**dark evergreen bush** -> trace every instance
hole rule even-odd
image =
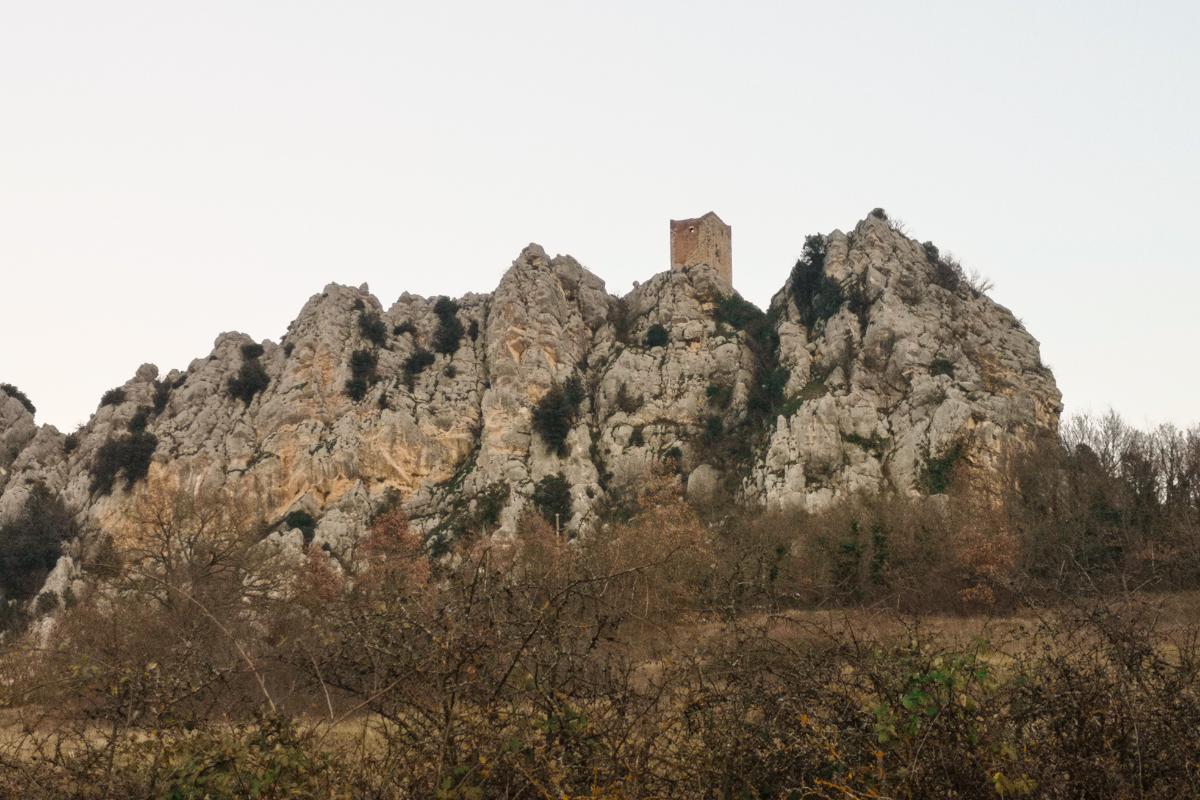
[[[57,609],[59,605],[58,594],[51,592],[45,592],[37,595],[34,604],[34,614],[37,616],[43,616]]]
[[[284,351],[286,357],[290,357],[294,350],[294,344],[290,342],[286,342],[283,347]]]
[[[51,591],[43,591],[34,602],[34,614],[37,616],[43,616],[59,608],[59,596]]]
[[[563,385],[564,398],[569,405],[577,410],[581,405],[586,396],[582,380],[577,376],[572,376],[565,381]]]
[[[20,402],[30,414],[35,414],[36,410],[35,406],[23,392],[13,385],[8,383],[0,383],[0,391],[2,391]]]
[[[768,368],[760,369],[755,376],[755,382],[751,385],[747,403],[749,412],[756,418],[773,420],[773,412],[783,404],[785,388],[790,376],[790,371],[776,364]]]
[[[357,376],[367,377],[374,375],[377,365],[377,357],[374,352],[364,349],[353,351],[349,362],[352,373]]]
[[[723,409],[728,407],[732,399],[732,387],[728,386],[721,386],[714,384],[710,384],[706,387],[705,394],[706,398],[713,406]]]
[[[312,541],[315,532],[316,520],[307,512],[303,510],[296,510],[287,514],[284,520],[285,527],[288,529],[299,529],[302,533],[306,544]]]
[[[408,357],[404,363],[404,370],[407,375],[414,377],[420,374],[435,362],[436,358],[431,352],[423,349],[417,349]]]
[[[108,440],[97,452],[91,467],[91,491],[106,494],[111,493],[117,478],[123,474],[127,489],[146,477],[158,440],[153,434],[143,431]]]
[[[373,351],[366,349],[362,349],[352,352],[349,364],[352,376],[346,381],[344,388],[346,394],[356,402],[362,400],[370,386],[377,381],[378,377],[376,372],[377,364],[377,357]]]
[[[476,499],[476,504],[473,516],[470,522],[470,528],[487,527],[494,527],[499,524],[501,512],[507,504],[511,494],[511,488],[507,483],[498,482],[488,486]]]
[[[464,327],[457,317],[460,306],[454,301],[444,297],[435,302],[434,311],[439,320],[438,328],[435,332],[433,342],[435,351],[442,354],[451,355],[457,351],[464,333]]]
[[[954,372],[954,367],[952,362],[947,359],[942,357],[937,357],[931,362],[930,369],[930,374],[934,376],[944,375],[953,376]]]
[[[156,381],[153,402],[154,414],[161,414],[167,405],[172,387],[170,383],[162,381]]]
[[[104,393],[100,401],[100,407],[112,405],[119,405],[124,402],[126,398],[126,394],[123,388],[118,387],[109,390]]]
[[[722,299],[718,304],[714,317],[717,321],[728,325],[747,334],[747,343],[761,360],[770,360],[778,346],[778,337],[775,330],[776,312],[765,313],[752,304],[735,295],[731,295]]]
[[[468,336],[473,342],[477,340],[480,332],[480,329],[478,321],[474,319],[470,321],[467,332]]]
[[[33,485],[20,513],[16,518],[0,527],[0,601],[25,601],[33,597],[61,555],[63,542],[78,536],[78,528],[72,515],[59,497],[40,482]]]
[[[792,270],[791,277],[792,296],[802,323],[809,328],[832,317],[845,301],[841,285],[825,274],[826,243],[823,234],[806,236],[802,255]]]
[[[746,429],[738,440],[739,453],[749,444],[749,439],[766,424],[773,422],[776,410],[783,405],[783,390],[790,374],[779,366],[778,351],[779,342],[776,327],[778,312],[764,313],[752,304],[735,295],[722,298],[718,304],[715,319],[745,333],[745,342],[756,358],[753,379],[748,388]],[[708,399],[718,408],[727,408],[732,400],[734,387],[712,385],[706,392]],[[806,243],[806,256],[810,256],[823,276],[824,256],[824,239],[810,236]]]
[[[243,361],[237,375],[229,379],[227,386],[229,397],[242,400],[246,405],[250,404],[254,397],[268,386],[270,381],[268,374],[258,358]]]
[[[930,241],[922,245],[928,261],[933,268],[933,283],[948,291],[953,293],[957,292],[966,279],[961,265],[951,257],[941,255],[939,249]]]
[[[669,341],[669,334],[667,330],[663,325],[656,323],[648,329],[643,341],[644,346],[650,348],[658,347],[667,345]]]
[[[387,340],[387,327],[376,311],[362,312],[358,319],[359,332],[363,338],[377,346],[383,346]]]
[[[636,319],[625,298],[619,298],[616,302],[610,305],[608,316],[608,322],[613,326],[614,338],[623,345],[632,345],[631,336]]]
[[[365,309],[365,304],[362,298],[356,298],[352,304],[352,310],[357,311],[361,311]]]
[[[65,454],[69,454],[78,448],[79,438],[77,433],[72,433],[65,436],[63,444],[63,451]]]
[[[717,322],[726,324],[735,329],[742,330],[746,328],[762,318],[764,314],[758,307],[735,294],[724,297],[718,303],[714,317]]]
[[[855,433],[849,433],[842,436],[843,441],[847,443],[858,447],[872,454],[877,458],[882,459],[890,441],[885,437],[881,437],[876,434],[868,436],[862,436]]]
[[[955,467],[963,455],[963,447],[961,443],[956,443],[939,457],[930,456],[925,465],[921,478],[922,485],[928,494],[943,494],[950,488]]]
[[[127,424],[127,430],[131,433],[136,435],[142,433],[146,430],[152,409],[148,406],[140,406]]]
[[[411,335],[415,337],[417,334],[417,327],[410,321],[406,321],[393,327],[393,334],[397,336],[407,334]]]
[[[540,480],[535,487],[531,500],[540,514],[550,523],[560,527],[566,525],[572,515],[572,501],[569,484],[562,473],[549,475]]]
[[[957,293],[963,282],[963,273],[960,265],[951,259],[943,258],[934,265],[934,283],[944,289],[953,293]]]
[[[645,403],[641,397],[630,392],[627,384],[623,384],[619,387],[616,399],[617,408],[621,411],[627,414],[633,414],[640,410]]]
[[[533,429],[546,445],[548,450],[564,455],[565,441],[578,416],[579,408],[584,398],[582,383],[576,378],[567,380],[563,386],[553,386],[542,398],[534,408],[532,419]]]
[[[927,241],[922,244],[927,260],[930,264],[934,264],[940,260],[940,252],[938,247],[931,241]]]
[[[703,437],[705,444],[710,446],[719,442],[724,433],[724,423],[721,417],[713,415],[706,418]]]
[[[249,343],[241,346],[240,350],[243,360],[252,360],[260,357],[265,353],[263,346],[258,343]]]
[[[870,212],[870,216],[877,219],[885,221],[889,220],[888,216],[883,208],[877,207]]]

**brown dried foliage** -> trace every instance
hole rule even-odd
[[[998,501],[951,495],[933,503],[862,497],[819,514],[723,519],[680,502],[677,478],[653,480],[634,500],[632,519],[571,541],[534,515],[510,538],[475,539],[432,561],[401,513],[381,515],[354,553],[287,558],[260,543],[262,529],[248,499],[183,493],[163,487],[147,492],[124,550],[122,567],[56,620],[52,634],[9,649],[0,665],[6,734],[0,741],[0,794],[24,797],[718,798],[983,797],[1181,797],[1200,787],[1200,653],[1194,624],[1121,587],[1136,573],[1177,589],[1193,578],[1176,564],[1160,567],[1163,552],[1185,558],[1190,514],[1181,481],[1191,456],[1116,438],[1111,449],[1093,441],[1098,468],[1086,473],[1055,455],[1018,475],[1021,494]],[[1018,616],[953,620],[908,612],[1010,610]],[[1097,532],[1121,552],[1087,562]],[[1065,527],[1057,541],[1041,541],[1049,521]],[[817,612],[821,606],[855,606],[856,611]]]

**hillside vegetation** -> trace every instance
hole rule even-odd
[[[1168,430],[1139,435],[1112,419],[1068,425],[1070,444],[1022,463],[1009,494],[980,497],[964,490],[932,500],[861,496],[818,514],[764,515],[682,503],[674,474],[645,481],[615,520],[590,536],[569,540],[538,514],[525,515],[515,536],[465,538],[434,560],[399,510],[379,509],[353,558],[339,561],[315,546],[301,557],[265,542],[254,497],[186,492],[151,481],[138,495],[129,532],[97,565],[90,590],[56,613],[52,633],[9,642],[0,670],[5,726],[0,742],[0,786],[12,797],[766,798],[859,797],[1177,797],[1191,795],[1200,777],[1200,659],[1195,622],[1200,542],[1200,439]]]

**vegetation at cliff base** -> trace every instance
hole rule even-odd
[[[13,627],[15,617],[20,615],[19,603],[34,597],[61,554],[63,543],[75,538],[79,531],[73,517],[60,498],[42,483],[35,483],[30,489],[22,508],[16,516],[0,526],[0,630]]]
[[[88,591],[65,602],[47,594],[35,604],[56,614],[53,636],[10,639],[0,651],[0,796],[42,799],[87,796],[98,785],[115,797],[708,797],[817,798],[1188,797],[1200,769],[1200,663],[1194,594],[1152,595],[1106,589],[1172,572],[1198,586],[1195,501],[1139,498],[1111,471],[1103,431],[1087,433],[1092,456],[1064,453],[1081,512],[1117,531],[1140,518],[1146,535],[1190,553],[1185,564],[1153,564],[1142,545],[1090,560],[1070,533],[1047,543],[1025,525],[1049,481],[998,505],[953,493],[941,504],[867,496],[817,513],[743,515],[722,521],[682,502],[675,479],[658,475],[631,489],[629,517],[573,541],[557,532],[546,508],[524,516],[511,537],[462,539],[436,559],[397,509],[376,514],[358,545],[341,552],[310,548],[299,558],[261,544],[264,524],[253,497],[149,483],[138,493],[117,556],[98,556]],[[1127,459],[1148,442],[1128,442],[1112,453]],[[39,538],[38,564],[50,564],[53,545]],[[1073,530],[1066,507],[1047,525]],[[1026,468],[1043,476],[1058,467],[1039,461]],[[1064,569],[1040,547],[1063,548]]]
[[[547,476],[538,482],[531,497],[532,502],[544,519],[552,525],[562,526],[569,522],[572,515],[572,502],[569,484],[563,475],[561,473]]]
[[[943,453],[937,456],[930,456],[926,461],[921,476],[921,486],[929,494],[942,494],[950,488],[954,470],[963,455],[964,449],[962,443],[954,443]]]

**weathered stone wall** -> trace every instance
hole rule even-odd
[[[670,220],[671,266],[673,270],[683,270],[705,264],[714,269],[727,288],[732,288],[732,265],[731,228],[714,213],[710,212],[701,217],[694,219]]]

